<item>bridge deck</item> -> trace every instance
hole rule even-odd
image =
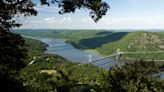
[[[94,62],[108,58],[112,57],[117,56],[117,54],[114,54],[107,56],[93,60],[91,61]]]

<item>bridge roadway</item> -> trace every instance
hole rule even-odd
[[[144,54],[149,53],[147,54],[154,53],[164,53],[164,51],[158,51],[146,52],[142,51],[144,52],[123,52],[123,54]]]
[[[117,54],[114,54],[110,55],[100,58],[94,60],[93,59],[91,63],[101,60],[112,57],[117,56]]]

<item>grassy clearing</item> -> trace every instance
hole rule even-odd
[[[100,54],[96,49],[87,49],[83,51],[90,52],[88,53]]]

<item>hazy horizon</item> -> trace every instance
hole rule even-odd
[[[47,28],[43,29],[23,29],[17,28],[12,30],[78,30],[76,31],[80,30],[78,31],[83,30],[103,30],[110,31],[123,32],[129,32],[142,31],[155,32],[164,32],[164,29],[47,29],[49,28],[45,29]]]

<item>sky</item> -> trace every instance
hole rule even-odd
[[[17,21],[23,23],[22,29],[164,29],[164,10],[163,12],[164,6],[164,0],[102,0],[106,2],[110,5],[110,8],[105,16],[104,16],[96,23],[90,18],[89,14],[89,10],[85,9],[76,10],[76,12],[74,13],[70,13],[62,15],[58,14],[59,9],[57,6],[53,5],[49,7],[45,6],[44,7],[39,5],[35,6],[35,8],[38,12],[37,16],[21,18],[18,18]]]

